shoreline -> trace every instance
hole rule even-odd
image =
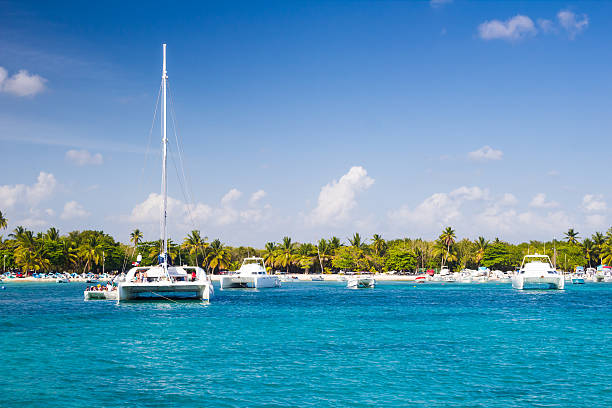
[[[362,276],[360,274],[350,275],[326,274],[321,275],[313,274],[289,274],[285,275],[272,275],[284,278],[289,278],[288,282],[313,282],[311,278],[322,277],[324,282],[341,282],[352,276]],[[379,281],[399,281],[414,282],[419,275],[399,275],[377,274],[368,274],[363,276],[370,276]],[[2,283],[7,283],[11,282],[18,283],[55,283],[56,278],[42,278],[26,277],[22,278],[2,279]],[[71,284],[72,282],[87,283],[87,278],[69,278]],[[222,277],[227,275],[210,275],[213,282],[219,282]],[[106,282],[107,280],[102,279],[98,282]]]

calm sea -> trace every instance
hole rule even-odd
[[[154,302],[122,304],[100,301],[82,302],[83,284],[34,284],[5,282],[0,295],[0,407],[34,406],[57,407],[107,406],[142,407],[353,407],[382,406],[467,407],[612,407],[612,284],[567,285],[566,291],[514,291],[509,284],[485,285],[381,283],[373,290],[350,290],[340,283],[287,283],[281,289],[219,291],[211,304]]]

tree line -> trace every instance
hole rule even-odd
[[[262,250],[244,246],[234,247],[225,245],[218,239],[210,241],[197,230],[192,230],[179,244],[169,239],[168,252],[174,264],[197,264],[213,274],[223,270],[236,270],[246,256],[261,256],[268,268],[289,273],[333,273],[341,270],[378,272],[438,269],[444,265],[454,271],[466,268],[475,269],[480,266],[492,269],[510,270],[519,266],[524,255],[536,253],[549,255],[558,268],[571,271],[577,266],[586,267],[612,263],[612,226],[606,233],[598,232],[582,240],[577,232],[570,228],[564,235],[563,240],[546,242],[532,241],[516,244],[505,242],[497,238],[491,241],[482,237],[472,240],[465,238],[458,240],[454,228],[446,227],[435,241],[409,238],[386,240],[378,233],[367,239],[356,233],[344,241],[337,237],[321,239],[316,243],[297,243],[287,236],[278,242],[268,242]],[[123,244],[102,231],[73,231],[63,235],[55,228],[36,233],[18,225],[5,239],[0,235],[0,259],[7,270],[18,269],[26,273],[52,271],[84,272],[119,271],[127,270],[140,254],[142,266],[156,265],[161,247],[161,240],[145,241],[142,231],[137,229],[132,232],[128,244]],[[7,228],[8,222],[0,211],[0,231]]]

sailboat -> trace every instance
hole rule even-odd
[[[163,44],[162,87],[163,100],[162,121],[162,185],[161,224],[161,252],[158,258],[159,265],[144,267],[137,266],[129,270],[123,280],[117,284],[118,301],[142,299],[155,299],[166,300],[190,298],[209,301],[214,292],[212,281],[203,269],[197,266],[173,266],[172,261],[168,254],[167,223],[167,147],[168,141],[167,137],[166,110],[167,73],[166,66],[166,44]]]

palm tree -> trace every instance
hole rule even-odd
[[[58,230],[54,227],[50,228],[49,228],[45,235],[45,239],[49,241],[54,242],[58,241],[60,237],[59,230]]]
[[[84,272],[88,269],[89,265],[98,265],[103,256],[103,249],[101,245],[94,237],[90,239],[78,248],[78,256],[86,262],[83,272]]]
[[[208,248],[208,253],[206,257],[206,261],[209,268],[213,271],[218,268],[219,270],[228,268],[231,262],[231,257],[229,252],[225,249],[223,245],[219,239],[214,239]]]
[[[264,259],[265,265],[269,267],[273,267],[275,259],[276,245],[274,242],[267,242],[265,246],[265,252],[263,257]]]
[[[63,266],[66,267],[77,264],[79,258],[78,255],[78,251],[68,239],[62,239],[60,248],[64,262]]]
[[[382,236],[378,234],[374,234],[372,238],[372,247],[376,256],[380,256],[385,252],[386,248],[386,243]]]
[[[286,272],[289,273],[289,267],[295,262],[295,257],[293,252],[295,246],[290,237],[285,236],[282,243],[279,246],[277,254],[275,258],[275,265],[278,267],[286,268]]]
[[[199,266],[199,255],[202,255],[202,258],[204,258],[205,250],[209,244],[205,242],[206,238],[202,239],[201,235],[199,230],[192,230],[185,239],[182,244],[182,248],[188,251],[191,256],[195,255],[195,264]]]
[[[608,265],[612,264],[612,240],[606,240],[606,241],[603,246],[602,250],[601,255],[600,254],[602,264],[604,264]]]
[[[1,211],[0,212],[0,230],[2,229],[6,229],[8,225],[8,221],[5,217]]]
[[[50,264],[49,260],[43,255],[42,249],[32,250],[28,248],[20,247],[15,251],[15,260],[16,264],[20,266],[22,270],[26,274],[31,271],[40,271],[45,270],[49,268]]]
[[[365,244],[365,243],[362,239],[359,233],[355,233],[352,238],[348,238],[349,244],[353,247],[358,248],[362,248]]]
[[[13,231],[13,232],[9,234],[9,237],[12,237],[16,239],[25,231],[25,228],[22,226],[17,226]]]
[[[336,251],[341,245],[341,240],[337,237],[333,236],[329,241],[329,246],[332,253]]]
[[[297,252],[295,257],[295,261],[298,266],[303,269],[308,273],[315,263],[317,259],[317,255],[316,248],[314,245],[307,243],[301,245],[297,248]]]
[[[446,255],[444,263],[445,265],[450,253],[450,246],[455,243],[456,238],[455,231],[450,227],[446,227],[445,229],[439,237],[440,242],[445,245],[446,245]]]
[[[322,274],[324,271],[324,266],[330,262],[333,255],[333,251],[332,246],[329,242],[322,238],[319,242],[317,246],[318,256]]]
[[[485,252],[490,242],[483,237],[479,236],[477,240],[475,242],[477,249],[476,255],[475,259],[477,264],[479,264],[483,258]]]
[[[594,244],[596,252],[597,257],[600,261],[601,263],[601,254],[602,254],[606,239],[604,235],[601,232],[597,232],[593,234],[591,238]]]
[[[143,239],[143,234],[139,229],[135,229],[130,235],[130,242],[134,245],[132,246],[137,247],[139,242]]]
[[[588,238],[585,238],[583,242],[583,248],[585,255],[586,258],[588,262],[589,267],[591,267],[591,261],[596,250],[596,247],[593,241]]]
[[[18,233],[17,237],[16,235],[16,240],[19,246],[27,249],[32,250],[35,248],[36,244],[36,239],[32,231],[23,229],[23,232]]]
[[[572,228],[570,228],[565,234],[565,238],[566,238],[568,243],[573,244],[577,244],[579,239],[578,235],[580,234]]]

